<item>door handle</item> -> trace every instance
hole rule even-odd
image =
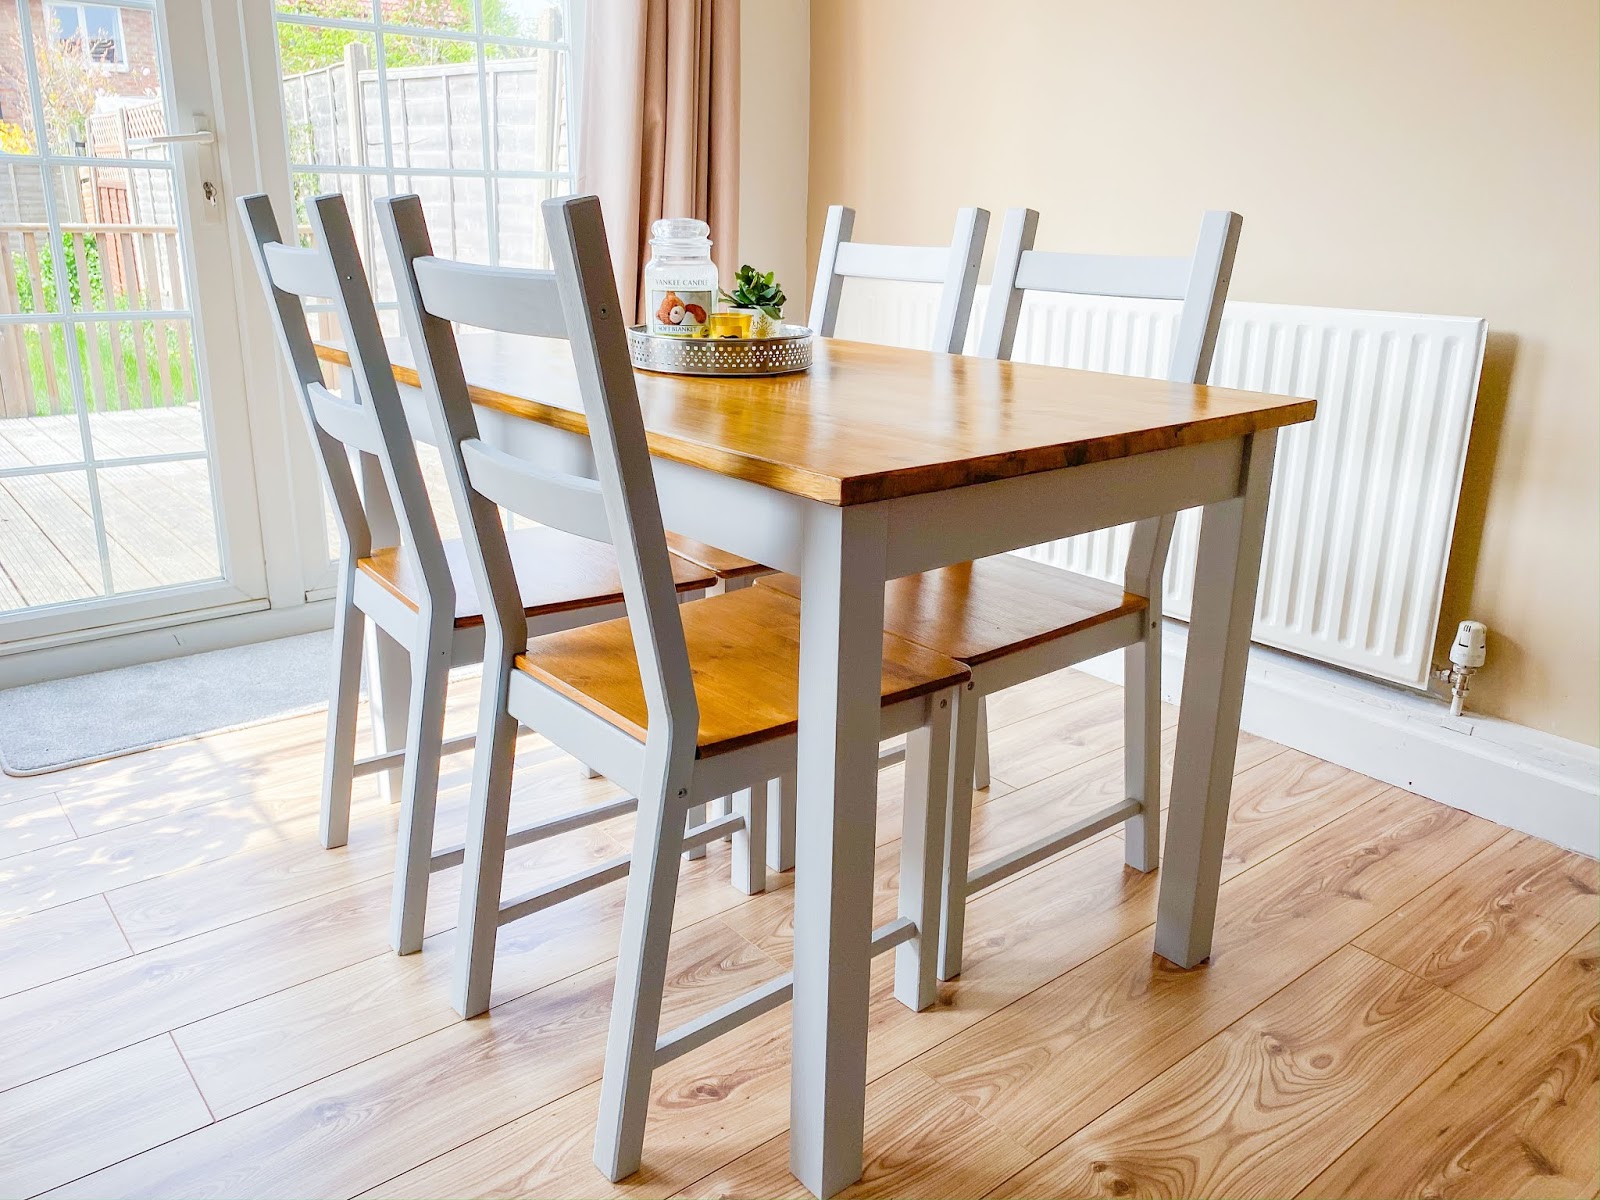
[[[215,134],[209,130],[201,130],[191,133],[157,135],[129,140],[127,144],[130,149],[144,149],[164,145],[185,144],[209,145],[215,143]]]

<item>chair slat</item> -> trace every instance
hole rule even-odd
[[[291,247],[274,241],[261,246],[266,266],[274,286],[283,291],[301,297],[331,298],[338,294],[338,284],[329,261],[324,254],[313,248]]]
[[[946,281],[949,247],[906,246],[845,242],[839,245],[834,269],[841,276],[904,282],[916,282],[942,284]]]
[[[541,523],[587,539],[610,543],[612,539],[600,484],[597,480],[551,471],[473,438],[461,443],[462,462],[473,488],[498,506]]]
[[[554,272],[484,266],[431,257],[419,257],[413,261],[417,284],[426,312],[453,323],[514,334],[566,339],[568,332]]]
[[[1185,257],[1146,257],[1089,255],[1028,250],[1022,254],[1015,285],[1021,289],[1124,298],[1182,300],[1186,295],[1192,259]]]
[[[313,417],[320,428],[345,446],[358,451],[380,457],[385,453],[381,431],[372,410],[344,399],[320,384],[312,383],[306,386],[306,393]]]

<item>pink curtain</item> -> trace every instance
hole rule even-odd
[[[739,0],[590,0],[587,6],[577,182],[579,192],[597,194],[601,200],[623,305],[643,319],[638,307],[651,222],[666,216],[694,216],[710,224],[714,258],[725,283],[737,268],[738,186]]]

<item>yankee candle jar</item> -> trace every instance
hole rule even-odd
[[[718,283],[718,271],[710,256],[709,226],[705,222],[690,218],[667,218],[652,223],[650,244],[653,256],[645,267],[645,283],[648,306],[648,332],[657,335],[689,337],[702,335],[714,306]]]

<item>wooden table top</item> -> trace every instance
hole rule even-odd
[[[859,504],[1218,440],[1312,420],[1316,401],[818,338],[809,372],[767,378],[697,378],[638,372],[635,377],[652,454],[834,505]],[[569,350],[563,342],[468,330],[458,340],[473,399],[479,404],[587,436]],[[409,346],[398,338],[389,342],[396,377],[406,385],[418,383]],[[346,366],[349,360],[337,345],[318,345],[323,361]]]

